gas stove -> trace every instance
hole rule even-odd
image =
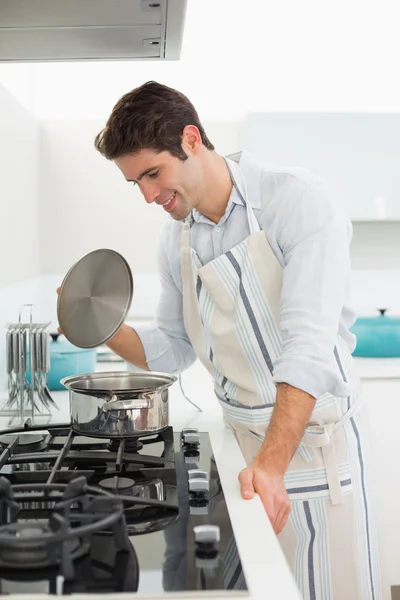
[[[28,593],[55,594],[132,592],[145,596],[174,592],[218,590],[222,593],[234,590],[247,594],[247,587],[208,434],[192,429],[175,432],[169,427],[155,435],[126,439],[89,438],[75,433],[69,425],[31,426],[28,421],[23,428],[0,431],[0,595]]]

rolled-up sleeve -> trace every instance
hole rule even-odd
[[[183,320],[183,304],[181,291],[176,284],[172,274],[168,257],[169,232],[167,227],[158,246],[158,258],[159,274],[161,285],[161,292],[154,323],[149,325],[137,325],[135,329],[143,345],[149,370],[164,372],[172,374],[179,374],[192,365],[196,359],[196,355],[186,332]]]
[[[294,180],[281,195],[275,234],[277,242],[284,258],[283,283],[281,298],[280,323],[283,343],[283,354],[275,361],[272,380],[276,383],[285,382],[318,398],[328,392],[343,398],[349,394],[349,386],[344,382],[334,355],[334,350],[337,343],[340,319],[345,301],[350,273],[350,257],[349,248],[352,230],[350,222],[340,207],[326,184],[320,183],[312,185]]]

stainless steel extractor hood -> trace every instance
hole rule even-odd
[[[187,0],[0,0],[0,62],[23,62],[105,60],[176,60],[180,57]]]

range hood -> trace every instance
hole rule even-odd
[[[107,60],[175,60],[180,58],[187,0],[0,0],[0,62],[25,62]]]

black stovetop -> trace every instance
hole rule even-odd
[[[31,427],[28,422],[25,428],[0,431],[0,594],[37,593],[59,594],[129,592],[150,595],[191,590],[247,590],[218,472],[208,434],[195,431],[174,432],[170,427],[156,435],[132,439],[113,440],[85,437],[75,433],[66,425]]]

